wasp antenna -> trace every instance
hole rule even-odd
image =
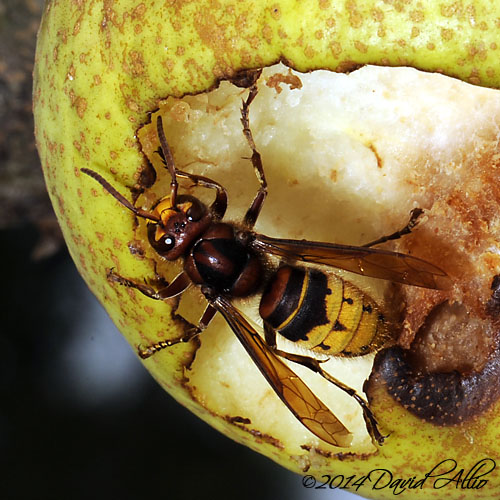
[[[138,208],[132,205],[132,203],[128,200],[121,194],[107,181],[100,175],[96,172],[90,169],[86,168],[81,168],[80,171],[96,180],[99,184],[121,204],[138,216],[144,218],[157,222],[161,221],[159,217],[152,213]]]
[[[161,148],[166,166],[168,169],[171,176],[171,184],[170,182],[171,190],[171,201],[172,207],[176,207],[176,199],[178,187],[178,184],[176,176],[176,170],[174,160],[164,132],[162,120],[161,116],[158,115],[157,120],[157,132]]]

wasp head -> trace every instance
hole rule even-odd
[[[205,205],[198,199],[189,195],[177,195],[174,207],[169,196],[162,198],[155,206],[153,212],[159,221],[148,221],[148,238],[151,245],[159,255],[168,260],[174,260],[186,254],[188,250],[196,240],[208,227],[212,220],[210,213]]]

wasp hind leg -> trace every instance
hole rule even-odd
[[[372,440],[381,446],[387,436],[382,435],[378,427],[378,423],[373,413],[370,409],[367,402],[352,388],[343,383],[322,369],[320,365],[323,362],[314,358],[281,350],[277,348],[276,339],[276,332],[271,328],[265,324],[264,326],[266,343],[275,354],[290,361],[300,364],[305,367],[320,375],[327,380],[356,400],[356,402],[360,405],[367,430]]]
[[[418,220],[424,211],[420,208],[414,208],[410,213],[410,218],[407,224],[401,229],[389,235],[384,236],[361,246],[366,247],[370,247],[378,245],[388,241],[395,240],[400,238],[406,235],[411,233],[412,229],[420,222]]]

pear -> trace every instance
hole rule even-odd
[[[196,286],[177,298],[158,302],[109,278],[109,271],[140,282],[171,281],[182,265],[161,260],[148,243],[144,223],[80,169],[89,168],[102,176],[131,203],[148,210],[169,191],[169,176],[158,153],[157,118],[160,114],[177,168],[214,179],[229,190],[228,219],[240,222],[258,187],[240,120],[240,108],[255,77],[258,93],[249,110],[250,125],[269,181],[269,195],[255,229],[271,236],[361,245],[404,226],[413,208],[426,211],[414,231],[391,246],[444,268],[452,282],[448,290],[417,289],[339,272],[379,303],[390,323],[394,344],[411,349],[418,365],[396,346],[375,356],[327,360],[325,369],[368,399],[386,439],[382,447],[371,441],[358,403],[321,377],[291,362],[294,371],[349,429],[352,441],[341,448],[327,443],[310,432],[284,407],[220,316],[195,341],[170,347],[144,361],[148,370],[173,397],[223,433],[304,476],[304,487],[342,487],[371,498],[388,498],[397,493],[407,498],[462,497],[493,498],[500,493],[500,480],[492,473],[498,453],[500,414],[496,392],[487,389],[497,382],[495,339],[498,312],[495,275],[500,275],[497,177],[500,94],[495,90],[500,78],[496,58],[500,7],[490,2],[439,4],[428,2],[202,2],[47,2],[39,35],[34,78],[34,104],[37,144],[49,194],[77,269],[134,349],[181,336],[203,314],[204,300]],[[258,296],[234,303],[259,328]],[[446,401],[435,395],[445,391],[453,373],[459,374],[454,387],[466,386],[470,393],[448,392]],[[180,187],[210,203],[210,194],[184,183]],[[412,66],[435,74],[403,68],[365,66]],[[439,382],[431,373],[445,374]],[[266,67],[262,74],[248,71]]]

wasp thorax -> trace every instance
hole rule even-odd
[[[233,296],[246,296],[253,292],[260,281],[262,270],[260,261],[256,255],[250,251],[235,238],[234,229],[231,225],[223,223],[215,223],[204,233],[203,238],[199,239],[193,247],[185,262],[185,269],[191,279],[194,283],[206,285],[219,293],[229,293]]]
[[[168,260],[174,260],[184,255],[191,245],[195,243],[196,239],[207,229],[211,221],[211,216],[206,207],[201,201],[194,197],[189,195],[179,195],[176,200],[175,206],[172,205],[170,196],[161,199],[154,208],[154,213],[161,219],[157,222],[152,222],[148,223],[148,238],[151,245],[157,253]]]

